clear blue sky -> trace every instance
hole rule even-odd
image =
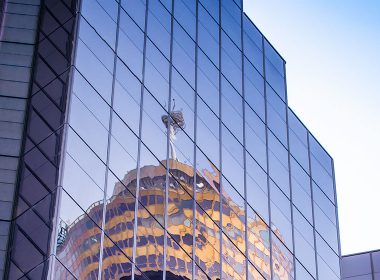
[[[287,61],[287,80],[289,105],[299,116],[334,159],[337,186],[342,249],[342,253],[346,254],[376,249],[380,249],[380,0],[289,0],[244,0],[244,10]]]

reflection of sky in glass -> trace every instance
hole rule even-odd
[[[70,102],[69,130],[62,187],[64,188],[59,218],[69,224],[76,220],[68,232],[67,240],[82,234],[83,246],[74,254],[94,254],[101,230],[91,226],[90,217],[101,226],[103,206],[105,210],[103,272],[111,271],[112,263],[121,265],[112,277],[126,276],[132,273],[131,263],[134,241],[136,246],[135,257],[137,273],[163,270],[165,262],[169,271],[187,277],[191,276],[193,245],[195,240],[196,264],[195,274],[201,279],[204,272],[214,278],[245,279],[247,264],[249,277],[260,279],[259,272],[266,276],[270,275],[270,257],[273,261],[275,278],[290,280],[294,273],[292,223],[293,217],[291,199],[302,214],[312,207],[310,183],[314,179],[316,194],[316,227],[333,249],[337,249],[335,213],[333,185],[331,174],[331,158],[315,143],[311,144],[311,179],[308,168],[308,141],[302,138],[298,130],[289,135],[289,141],[300,146],[289,159],[288,144],[287,109],[285,102],[283,61],[269,44],[265,43],[267,82],[263,81],[263,61],[257,61],[256,55],[262,57],[263,45],[255,45],[263,39],[257,32],[243,37],[250,41],[249,50],[255,51],[242,60],[240,28],[240,8],[232,1],[222,3],[221,73],[217,68],[219,61],[218,46],[219,30],[212,16],[219,16],[212,12],[211,1],[198,6],[206,20],[200,20],[201,33],[196,66],[194,37],[195,25],[194,8],[185,1],[178,0],[174,3],[176,20],[173,24],[173,45],[170,38],[171,16],[160,1],[149,1],[146,46],[144,50],[143,20],[137,16],[144,8],[131,11],[128,5],[120,11],[118,57],[114,57],[116,21],[116,3],[85,1],[79,37],[73,92]],[[168,109],[183,113],[185,124],[175,135],[167,135]],[[107,17],[104,24],[113,31],[106,35],[104,26],[95,20],[96,16]],[[298,258],[314,256],[314,247],[309,251],[295,252]],[[314,271],[315,260],[305,258],[302,264]],[[292,181],[298,182],[299,188],[292,189],[288,178],[295,165]],[[90,269],[79,257],[77,271]],[[335,252],[319,250],[325,261],[331,252],[333,261]],[[242,62],[244,62],[244,93],[242,87]],[[174,147],[177,158],[171,158],[171,143]],[[303,222],[313,221],[312,210]],[[295,248],[304,242],[311,243],[302,236]],[[167,259],[164,260],[164,242],[167,243]],[[268,246],[271,233],[274,246]],[[115,62],[115,80],[111,81]],[[83,210],[73,204],[70,195]],[[197,172],[194,184],[194,164]],[[161,228],[167,223],[167,233]],[[188,10],[188,15],[177,9]],[[213,40],[213,44],[208,45],[206,40]],[[169,179],[165,168],[168,163]],[[136,205],[136,192],[140,204]],[[332,226],[325,224],[326,219]],[[95,249],[90,252],[91,244]]]

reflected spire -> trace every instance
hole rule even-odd
[[[175,100],[173,97],[173,106],[171,111],[169,115],[164,115],[161,117],[162,121],[165,125],[165,127],[169,129],[170,152],[170,158],[175,160],[179,160],[177,158],[174,142],[176,139],[176,135],[181,127],[181,129],[185,129],[185,123],[183,114],[181,110],[175,110]],[[170,114],[170,119],[169,117]]]

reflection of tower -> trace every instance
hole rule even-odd
[[[165,124],[166,128],[169,128],[169,137],[171,154],[170,158],[177,160],[176,151],[174,146],[174,142],[176,139],[176,135],[179,129],[180,128],[184,129],[185,125],[185,123],[182,111],[175,111],[175,101],[173,98],[173,107],[170,114],[168,115],[163,115],[162,118],[162,122]]]
[[[220,228],[212,221],[212,217],[220,217],[220,209],[219,176],[211,175],[218,171],[205,169],[196,173],[197,187],[195,214],[191,194],[194,193],[194,169],[190,165],[171,159],[169,163],[171,175],[169,179],[170,188],[168,194],[168,229],[170,240],[164,249],[164,239],[163,222],[164,206],[163,185],[166,179],[166,171],[163,164],[141,166],[139,174],[140,184],[138,218],[138,226],[136,230],[136,257],[138,269],[133,279],[162,279],[163,253],[167,249],[167,279],[178,280],[192,279],[192,264],[188,252],[192,252],[192,245],[196,251],[197,265],[195,272],[197,280],[220,280]],[[60,224],[60,232],[56,255],[60,262],[63,262],[78,279],[97,279],[101,233],[99,226],[102,221],[103,211],[106,211],[104,225],[106,236],[103,247],[102,274],[104,279],[118,279],[129,280],[132,276],[132,257],[134,233],[133,229],[135,214],[137,169],[128,172],[121,181],[116,182],[112,196],[103,205],[103,200],[97,201],[90,205],[84,214],[76,218],[73,222],[65,221]],[[225,236],[223,243],[223,258],[222,272],[227,280],[242,280],[245,268],[245,260],[237,247],[246,232],[249,258],[254,261],[258,269],[264,276],[269,277],[270,272],[269,234],[267,225],[256,216],[249,216],[245,226],[244,211],[226,192],[224,196],[222,220],[232,242]],[[282,280],[291,280],[285,273],[292,269],[292,263],[281,248],[274,245],[274,260],[276,275],[280,275]],[[56,279],[66,279],[67,270],[58,264],[56,272]],[[194,226],[195,228],[195,243],[193,243]],[[197,221],[192,225],[193,215]]]

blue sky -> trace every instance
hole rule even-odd
[[[294,110],[334,159],[337,186],[342,249],[343,254],[380,249],[380,74],[380,0],[342,0],[338,1],[324,0],[294,0],[290,1],[278,0],[244,0],[244,10],[284,58],[287,62],[287,79],[289,106]]]

